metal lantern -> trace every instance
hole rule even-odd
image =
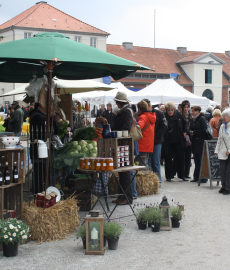
[[[163,217],[161,225],[161,230],[169,231],[172,230],[171,220],[170,209],[170,205],[168,203],[167,198],[165,195],[162,199],[162,201],[159,206],[163,215]]]
[[[104,255],[104,228],[104,217],[101,215],[99,215],[99,211],[95,210],[91,210],[89,216],[88,214],[85,218],[86,226],[86,250],[85,255]]]

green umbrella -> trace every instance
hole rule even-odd
[[[69,80],[88,79],[111,76],[116,80],[120,79],[137,70],[147,70],[148,68],[136,63],[116,56],[103,51],[75,41],[66,36],[59,33],[41,33],[43,34],[38,34],[31,38],[18,40],[0,44],[0,82],[7,82],[28,83],[35,71],[38,77],[40,77],[48,71],[44,68],[50,60],[54,62],[53,76],[55,76],[61,79]]]
[[[24,39],[0,44],[0,81],[3,82],[28,83],[34,73],[39,77],[48,72],[48,76],[49,84],[47,98],[47,110],[46,121],[47,127],[50,127],[50,113],[51,89],[52,77],[55,76],[60,79],[69,80],[92,79],[102,77],[111,76],[116,80],[120,79],[137,70],[148,70],[148,68],[136,63],[121,58],[100,50],[69,39],[70,38],[59,33],[42,33],[28,39]],[[46,160],[46,187],[47,187],[49,175],[49,159]],[[46,136],[48,144],[50,144],[50,139],[49,128],[47,128]]]

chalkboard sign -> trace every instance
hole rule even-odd
[[[208,140],[204,142],[201,167],[200,174],[198,184],[200,185],[201,178],[202,179],[209,179],[210,181],[210,186],[212,190],[213,188],[212,181],[218,181],[218,183],[221,179],[220,170],[220,165],[219,160],[217,155],[215,155],[215,150],[217,142],[217,140]]]

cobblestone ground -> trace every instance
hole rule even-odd
[[[229,260],[229,234],[230,219],[229,215],[230,209],[230,196],[225,196],[218,193],[219,188],[214,183],[214,190],[210,189],[209,182],[198,187],[196,183],[183,182],[176,178],[171,182],[166,182],[164,176],[163,168],[162,166],[163,182],[158,195],[153,195],[139,198],[133,202],[145,204],[160,202],[163,196],[166,195],[170,202],[173,198],[175,202],[185,205],[185,215],[180,228],[169,231],[162,231],[158,233],[152,233],[150,228],[145,231],[139,231],[133,216],[122,219],[118,219],[125,227],[125,233],[120,237],[118,250],[114,251],[106,249],[104,256],[85,256],[81,240],[72,235],[68,239],[55,242],[45,243],[38,245],[33,242],[20,246],[18,257],[12,258],[6,258],[2,256],[2,252],[0,252],[0,270],[5,269],[30,269],[53,269],[57,270],[62,269],[128,269],[164,269],[184,269],[188,270],[193,269],[229,269],[230,265]],[[128,215],[132,213],[129,206],[119,206],[112,217],[118,217],[124,215]],[[84,212],[80,214],[84,217]]]

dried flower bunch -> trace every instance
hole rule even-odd
[[[24,239],[25,241],[28,237],[29,232],[29,228],[27,224],[26,224],[21,221],[14,218],[9,218],[11,219],[4,220],[0,220],[0,243],[5,243],[7,244],[17,242],[21,244]]]

